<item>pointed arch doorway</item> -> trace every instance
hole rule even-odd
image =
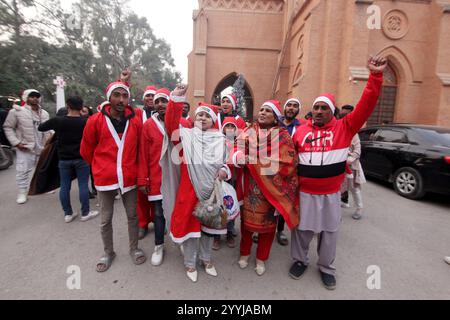
[[[398,88],[398,81],[397,74],[393,67],[389,64],[384,74],[384,81],[382,86],[382,90],[375,110],[369,119],[367,123],[369,125],[376,125],[393,123],[395,114],[395,108],[397,100]]]
[[[232,73],[227,76],[217,85],[212,97],[211,103],[215,105],[221,105],[221,100],[220,96],[222,91],[229,87],[233,86],[238,78],[238,73]],[[253,96],[250,88],[247,82],[244,87],[244,95],[245,103],[244,107],[245,113],[245,117],[244,117],[246,121],[253,121]]]

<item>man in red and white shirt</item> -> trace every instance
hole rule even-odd
[[[293,139],[299,158],[299,166],[298,170],[300,191],[300,200],[301,222],[298,228],[292,231],[292,240],[291,254],[294,261],[289,273],[292,278],[299,279],[303,274],[309,263],[308,254],[309,246],[314,234],[319,234],[318,247],[319,258],[318,263],[323,284],[328,289],[332,290],[336,287],[335,270],[333,264],[335,260],[338,230],[341,219],[340,194],[340,188],[344,179],[349,147],[354,136],[369,118],[376,106],[383,81],[383,72],[388,64],[385,58],[375,57],[369,60],[368,67],[371,72],[367,85],[355,111],[343,119],[337,120],[334,116],[336,103],[333,94],[324,94],[317,98],[313,105],[313,118],[305,125],[298,127]]]
[[[89,118],[85,128],[81,144],[80,153],[84,160],[91,165],[95,186],[98,191],[101,208],[101,232],[105,253],[98,263],[96,268],[98,272],[104,272],[108,270],[116,255],[113,248],[113,232],[112,221],[115,195],[120,191],[128,220],[129,248],[133,262],[137,265],[144,263],[146,258],[142,250],[138,249],[138,221],[136,212],[137,198],[137,174],[139,141],[142,129],[142,119],[136,114],[134,109],[129,105],[130,91],[128,83],[118,81],[110,84],[106,91],[107,100],[99,108],[100,112]]]

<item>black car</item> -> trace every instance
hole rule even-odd
[[[373,126],[362,129],[360,135],[362,151],[361,162],[366,175],[393,183],[394,188],[400,195],[410,199],[418,199],[423,197],[426,192],[432,192],[450,195],[450,128],[446,128],[434,126],[403,124],[390,124],[392,125]]]

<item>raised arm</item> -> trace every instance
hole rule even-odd
[[[356,107],[354,112],[353,112],[342,120],[349,129],[353,136],[355,135],[369,118],[373,112],[377,104],[381,91],[383,80],[383,73],[387,66],[387,61],[385,58],[377,56],[370,59],[367,66],[370,71],[370,76],[361,98]]]
[[[182,116],[183,108],[183,104],[185,100],[185,96],[187,91],[187,85],[179,85],[171,94],[170,100],[166,110],[165,120],[165,124],[166,128],[168,134],[171,139],[174,132],[179,129],[180,123]]]

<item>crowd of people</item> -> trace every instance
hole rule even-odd
[[[30,179],[39,156],[53,133],[58,149],[60,184],[60,200],[66,223],[72,222],[77,216],[70,203],[71,182],[75,175],[78,182],[82,222],[101,216],[100,230],[104,251],[96,266],[97,272],[105,272],[112,266],[115,256],[112,221],[115,199],[120,196],[127,216],[130,254],[133,264],[140,265],[147,261],[146,253],[137,245],[147,236],[150,222],[154,224],[155,241],[151,261],[152,266],[159,266],[164,262],[166,233],[183,252],[187,278],[196,283],[198,276],[197,268],[200,264],[208,275],[216,277],[218,272],[213,260],[213,250],[220,250],[222,235],[226,237],[227,247],[235,248],[237,235],[236,216],[230,217],[220,229],[206,224],[193,213],[205,207],[209,212],[208,202],[226,180],[234,189],[235,197],[231,199],[240,210],[240,254],[238,265],[243,269],[248,267],[253,243],[257,242],[255,272],[260,276],[264,275],[274,239],[282,246],[290,245],[285,226],[291,230],[291,257],[293,262],[288,274],[295,279],[300,279],[309,265],[308,250],[314,235],[318,234],[318,266],[323,285],[330,290],[336,288],[335,265],[337,238],[342,215],[341,206],[348,206],[348,194],[352,195],[356,208],[352,218],[360,220],[363,208],[361,186],[365,181],[359,159],[361,151],[357,133],[375,109],[383,81],[383,72],[388,64],[385,58],[377,56],[369,59],[370,77],[357,107],[346,105],[339,111],[333,94],[325,93],[316,98],[305,120],[298,118],[303,107],[299,98],[290,98],[283,104],[273,99],[263,103],[254,122],[249,124],[237,114],[237,100],[234,94],[222,95],[220,107],[201,102],[191,114],[191,106],[186,100],[187,85],[179,85],[173,90],[148,86],[143,94],[144,108],[130,106],[131,71],[125,70],[118,81],[111,83],[106,90],[106,101],[98,107],[95,114],[85,107],[80,97],[69,97],[67,107],[52,119],[40,105],[40,92],[26,89],[22,97],[24,106],[15,106],[9,113],[3,126],[6,137],[17,151],[17,204],[26,203]],[[100,211],[90,210],[89,176],[100,204]]]

